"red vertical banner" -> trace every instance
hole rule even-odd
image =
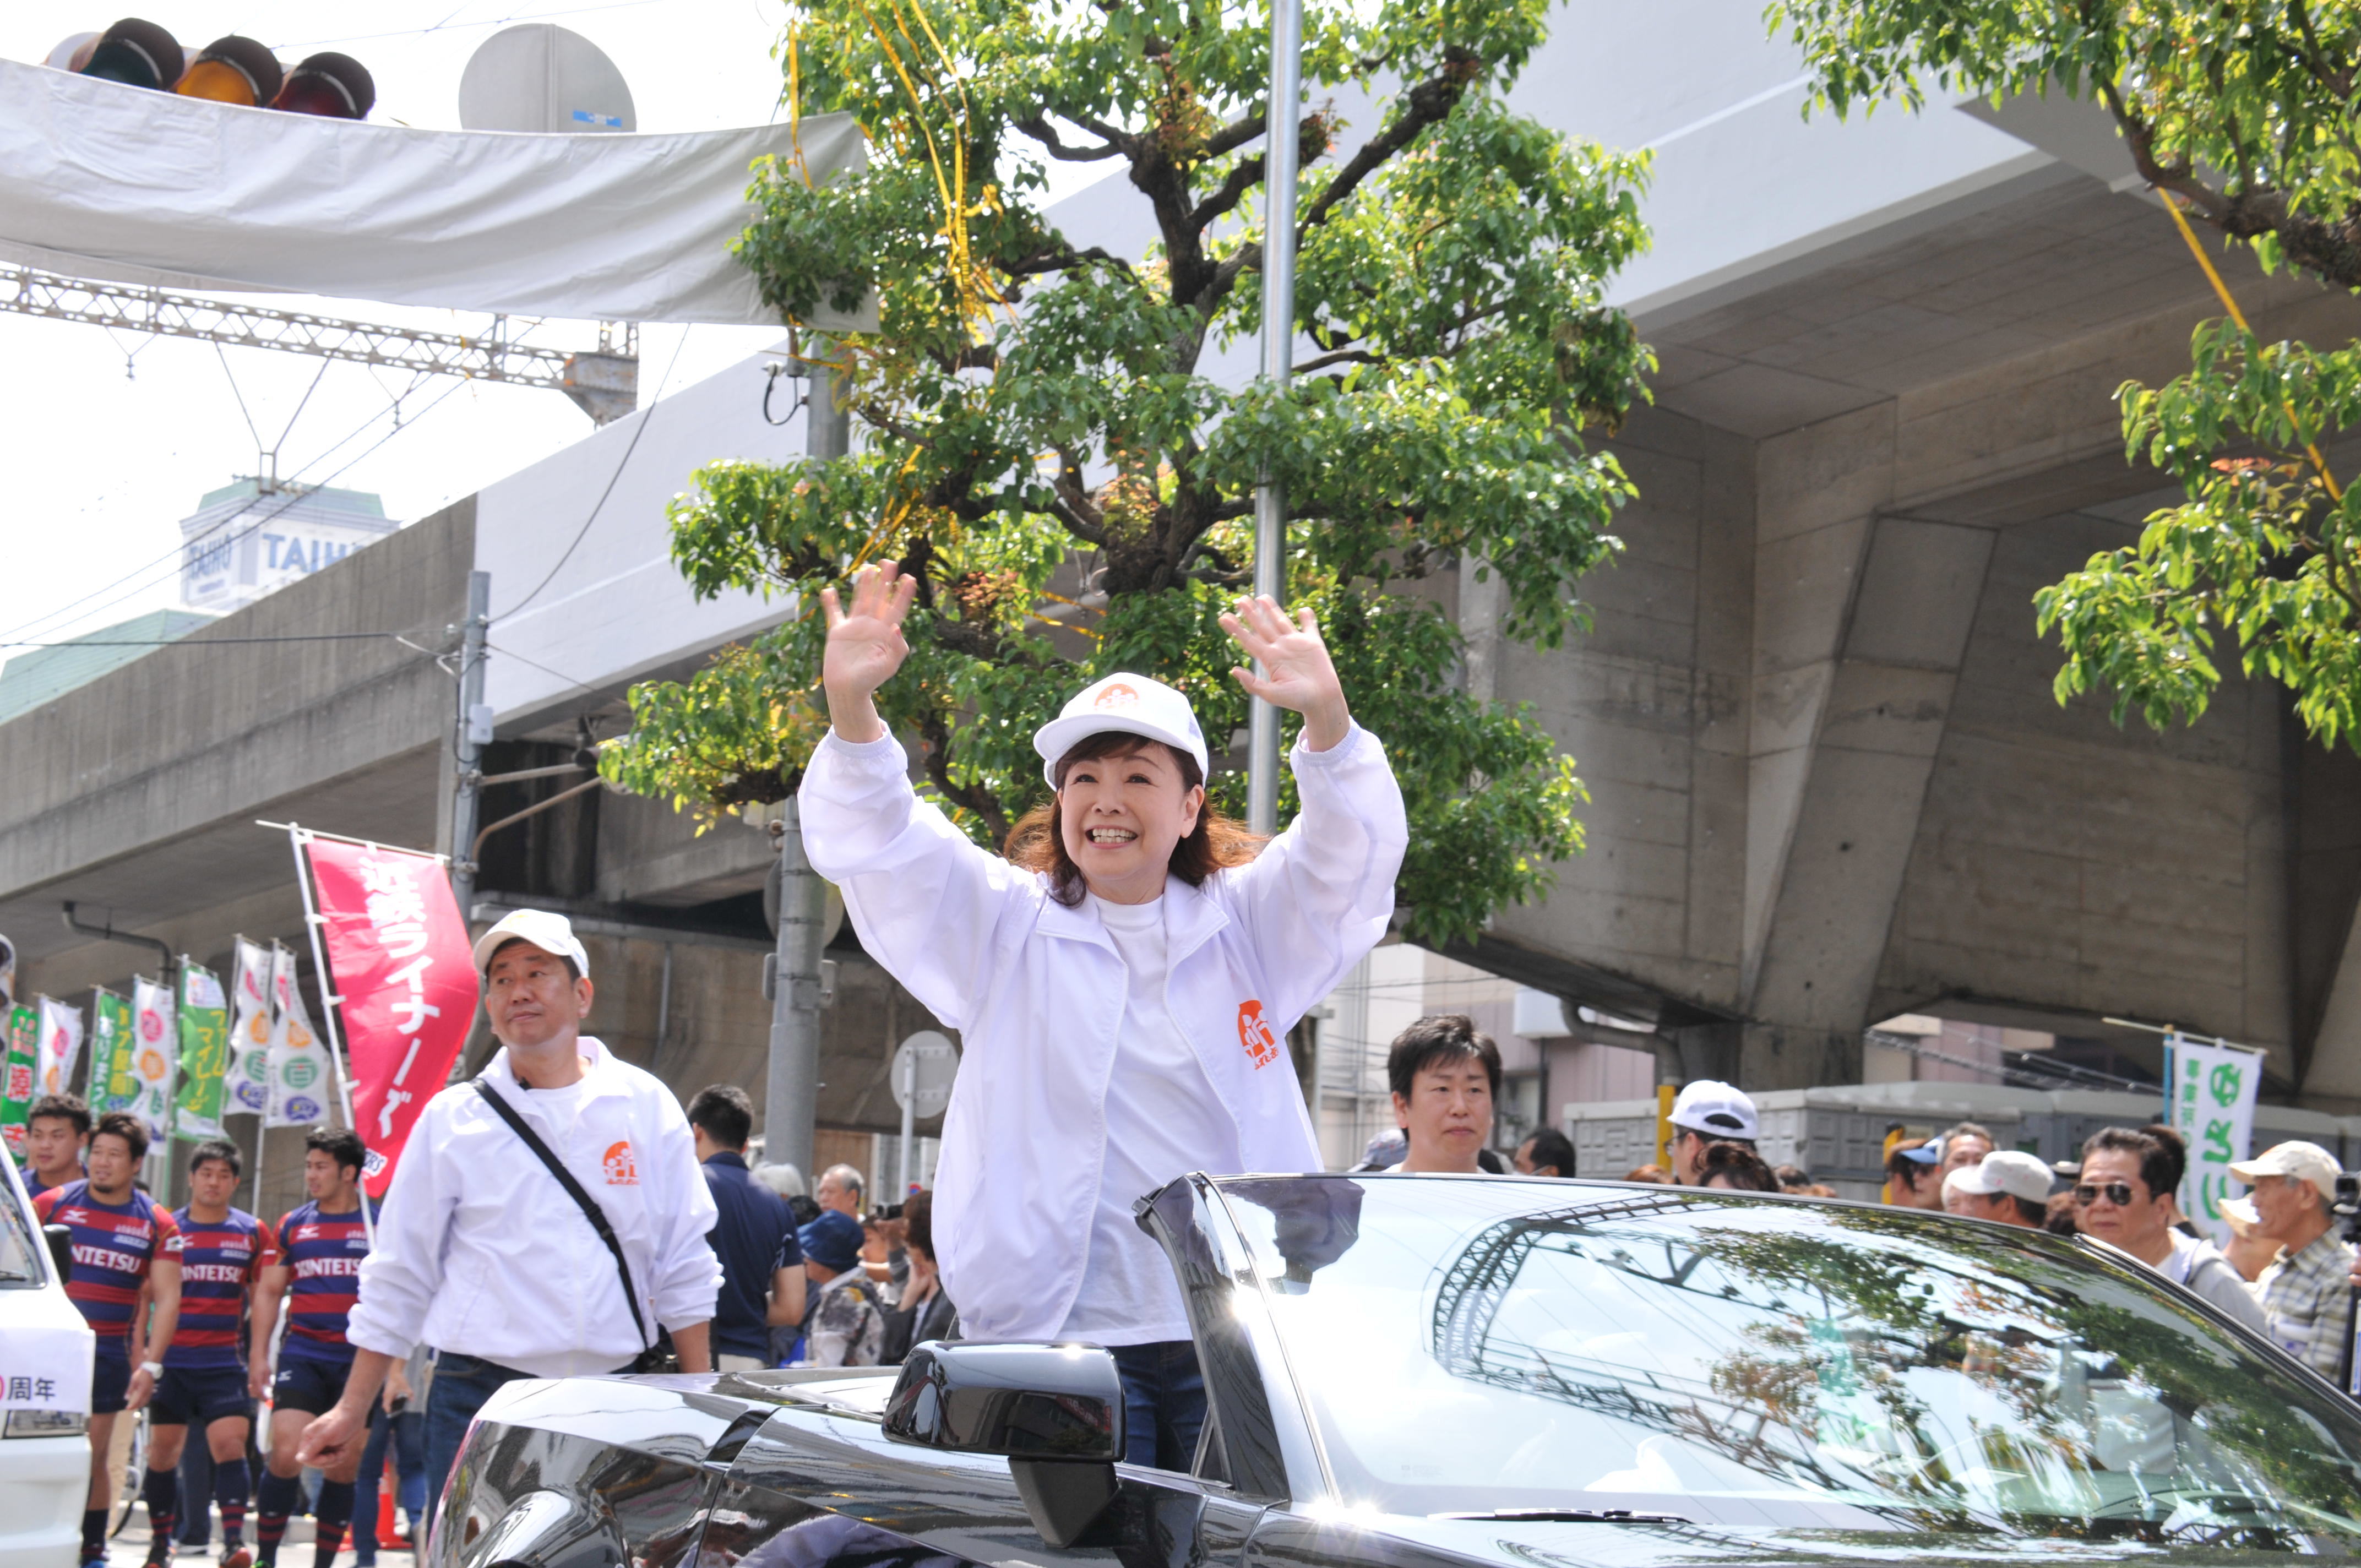
[[[443,1088],[468,1031],[478,995],[467,933],[437,858],[367,845],[313,839],[304,845],[316,888],[326,955],[337,994],[352,1078],[354,1122],[371,1157],[365,1182],[371,1196],[382,1196],[423,1103]]]

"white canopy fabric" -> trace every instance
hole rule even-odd
[[[806,116],[794,135],[785,125],[686,135],[555,135],[430,130],[236,107],[0,60],[0,259],[101,280],[182,289],[288,291],[474,312],[610,321],[778,324],[727,246],[752,218],[750,164],[767,153],[787,163],[797,148],[813,181],[866,166],[865,141],[849,115]],[[869,323],[823,317],[809,325],[848,327]]]

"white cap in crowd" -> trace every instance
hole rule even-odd
[[[1682,1088],[1668,1118],[1673,1124],[1709,1137],[1755,1141],[1759,1136],[1759,1116],[1750,1097],[1731,1085],[1717,1080],[1696,1080]]]
[[[588,977],[589,968],[586,951],[566,917],[553,912],[524,908],[507,915],[474,942],[473,959],[479,974],[488,971],[495,953],[509,941],[522,939],[552,954],[573,960],[577,977]]]
[[[1946,1178],[1946,1189],[1982,1197],[2002,1193],[2038,1204],[2048,1201],[2054,1176],[2049,1166],[2034,1155],[2015,1150],[1997,1150],[1986,1156],[1977,1166],[1957,1168]]]
[[[1153,678],[1131,673],[1116,673],[1093,683],[1067,702],[1059,716],[1038,729],[1034,744],[1044,761],[1044,777],[1053,789],[1058,786],[1057,765],[1070,749],[1091,735],[1107,731],[1132,733],[1170,745],[1191,756],[1202,777],[1210,772],[1208,749],[1191,703],[1179,690]]]
[[[2334,1203],[2340,1165],[2323,1147],[2307,1141],[2292,1140],[2276,1145],[2249,1161],[2231,1163],[2228,1170],[2240,1180],[2251,1184],[2259,1177],[2275,1176],[2309,1180],[2320,1193],[2324,1202]]]
[[[2242,1238],[2249,1236],[2260,1223],[2259,1215],[2250,1198],[2242,1196],[2220,1201],[2216,1208],[2235,1234]]]

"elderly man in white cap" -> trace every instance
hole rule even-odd
[[[1714,1142],[1734,1142],[1752,1150],[1759,1136],[1759,1116],[1752,1099],[1734,1087],[1719,1080],[1696,1080],[1682,1088],[1668,1118],[1674,1129],[1669,1147],[1673,1184],[1702,1186],[1706,1150]]]
[[[1952,1169],[1944,1178],[1943,1201],[1947,1212],[2032,1229],[2040,1229],[2046,1218],[2047,1201],[2054,1174],[2048,1166],[2033,1155],[2015,1150],[1997,1150],[1984,1155],[1977,1164]]]
[[[832,727],[809,762],[800,796],[804,839],[814,868],[840,886],[864,948],[943,1022],[962,1031],[963,1065],[946,1116],[933,1223],[942,1281],[971,1336],[1004,1340],[1082,1339],[1113,1349],[1126,1390],[1127,1457],[1135,1464],[1188,1468],[1205,1404],[1183,1303],[1169,1264],[1132,1212],[1137,1199],[1189,1172],[1316,1171],[1323,1165],[1284,1041],[1289,1030],[1384,936],[1408,832],[1403,804],[1380,742],[1354,723],[1331,660],[1308,611],[1290,622],[1269,598],[1243,601],[1221,623],[1267,674],[1233,671],[1246,691],[1304,716],[1291,763],[1303,806],[1293,825],[1265,846],[1207,809],[1207,745],[1185,696],[1140,674],[1113,674],[1082,689],[1034,739],[1053,795],[1013,830],[1004,858],[982,850],[909,784],[907,759],[872,702],[908,653],[900,628],[915,586],[887,566],[857,578],[849,614],[828,589],[823,676]]]
[[[468,1423],[495,1389],[509,1380],[631,1371],[668,1331],[683,1370],[709,1371],[709,1332],[721,1271],[707,1239],[717,1214],[682,1108],[667,1087],[580,1031],[594,999],[587,952],[563,916],[528,909],[509,915],[478,939],[473,950],[498,1050],[477,1080],[445,1088],[426,1105],[387,1195],[347,1332],[357,1353],[341,1400],[304,1431],[302,1462],[321,1464],[365,1440],[368,1411],[388,1370],[423,1342],[439,1352],[424,1415],[430,1499],[437,1497]]]
[[[2258,1215],[2257,1233],[2279,1244],[2279,1252],[2255,1285],[2273,1342],[2333,1381],[2339,1374],[2348,1318],[2355,1249],[2337,1237],[2333,1207],[2340,1168],[2335,1159],[2317,1145],[2299,1140],[2278,1144],[2253,1159],[2228,1167],[2233,1175],[2252,1186],[2251,1200]]]

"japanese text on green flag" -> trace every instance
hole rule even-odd
[[[180,1084],[173,1104],[173,1135],[189,1142],[221,1138],[225,1078],[229,1063],[229,1027],[226,1003],[218,977],[200,965],[182,964],[177,1015],[180,1044]]]
[[[140,1094],[140,1083],[135,1069],[135,1046],[128,1002],[118,994],[102,989],[94,992],[94,1021],[90,1101],[93,1115],[127,1108]]]
[[[23,1159],[27,1131],[27,1121],[35,1089],[38,1025],[38,1012],[29,1005],[16,1005],[7,1012],[5,1055],[0,1055],[0,1141],[10,1157]]]
[[[2232,1234],[2219,1203],[2237,1191],[2228,1166],[2248,1157],[2263,1058],[2258,1053],[2217,1044],[2208,1045],[2176,1036],[2168,1043],[2171,1087],[2169,1123],[2186,1139],[2189,1158],[2179,1200],[2182,1212],[2218,1244],[2227,1243]]]

